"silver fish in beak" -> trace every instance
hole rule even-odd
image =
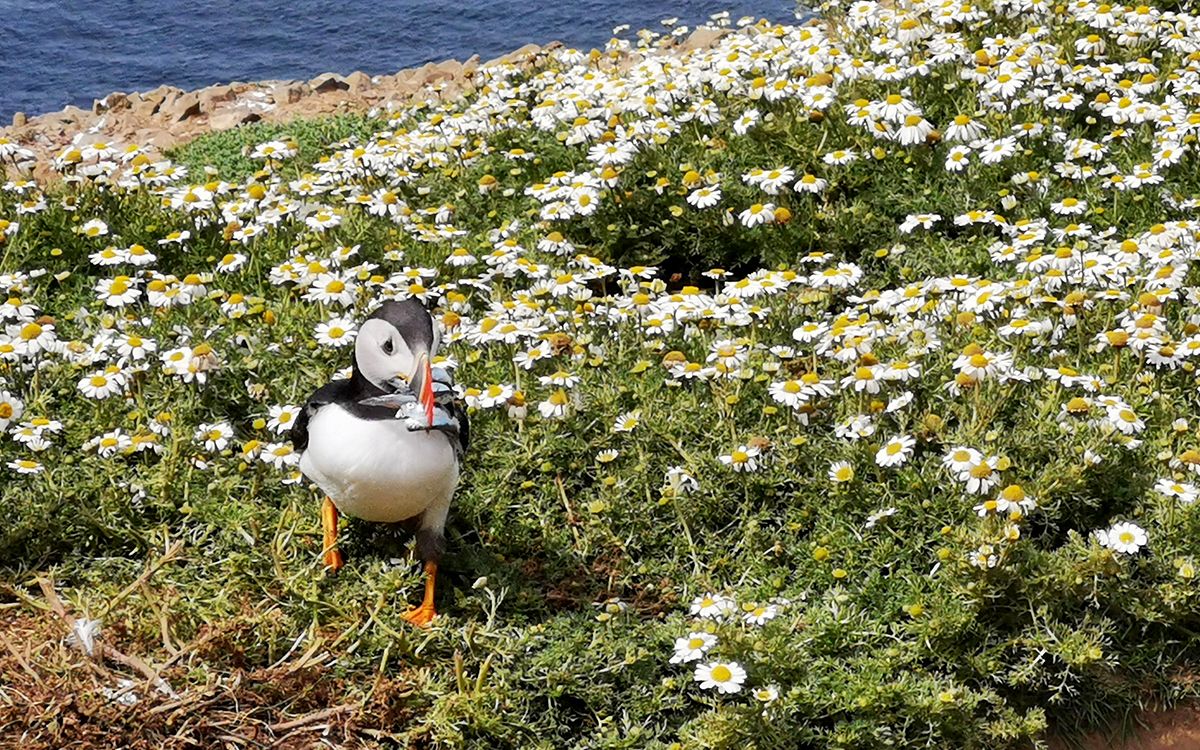
[[[425,426],[432,427],[434,420],[435,403],[433,387],[433,374],[428,350],[417,351],[416,358],[416,367],[410,379],[410,388],[420,404],[425,418]]]

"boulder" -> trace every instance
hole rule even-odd
[[[433,68],[433,63],[427,63],[421,67],[400,71],[396,76],[398,81],[416,85],[418,88],[424,86],[427,81],[428,76],[432,74]]]
[[[331,73],[327,73],[318,76],[309,81],[309,85],[315,93],[324,93],[341,90],[347,90],[351,87],[342,76]]]
[[[157,114],[163,104],[170,96],[182,93],[177,89],[164,85],[151,90],[132,95],[131,103],[136,114],[147,116]]]
[[[217,104],[233,100],[237,95],[235,84],[214,85],[198,91],[198,100],[203,111],[210,112],[216,109]]]
[[[505,57],[514,62],[527,60],[536,56],[542,51],[542,47],[534,43],[529,43],[508,54]]]
[[[179,139],[176,135],[160,128],[151,127],[137,129],[133,134],[132,140],[140,145],[151,148],[158,151],[164,150],[175,144]]]
[[[514,64],[525,61],[538,53],[541,49],[539,45],[531,43],[523,46],[509,53],[490,60],[484,63],[485,66],[490,66],[502,64]]]
[[[215,113],[209,118],[209,127],[213,130],[225,130],[244,124],[256,122],[262,119],[261,115],[243,106],[234,106]]]
[[[281,82],[273,86],[269,91],[269,95],[272,101],[276,104],[290,104],[298,102],[310,92],[308,83],[292,81],[293,82]]]
[[[480,58],[478,54],[475,54],[462,64],[462,75],[469,78],[474,76],[480,67]]]
[[[388,97],[401,97],[406,98],[410,97],[422,88],[422,81],[418,78],[411,77],[407,75],[398,74],[391,76],[384,76],[378,85],[381,90],[385,92]]]
[[[724,29],[705,27],[695,29],[679,46],[681,51],[690,51],[704,49],[711,47],[714,43],[727,33]]]
[[[373,85],[371,77],[361,71],[355,71],[344,79],[349,91],[354,94],[360,94],[367,90],[371,89]]]
[[[12,127],[21,127],[27,124],[28,119],[26,113],[18,111],[13,114],[12,119]]]
[[[426,66],[429,70],[425,78],[426,82],[431,84],[446,81],[453,80],[463,75],[463,64],[456,60],[448,60],[433,64]]]
[[[261,113],[270,111],[276,109],[276,103],[272,100],[269,89],[264,88],[256,88],[252,89],[244,89],[241,96],[237,101],[236,105],[244,108],[250,111]]]
[[[69,105],[54,115],[55,119],[64,124],[73,124],[81,122],[88,118],[91,113],[73,105]]]
[[[199,115],[202,111],[200,100],[200,91],[186,92],[168,94],[155,113],[170,122],[180,122]]]
[[[424,79],[424,68],[418,68],[414,69],[409,69],[400,71],[390,77],[392,83],[395,84],[407,85],[420,87]]]
[[[98,114],[108,111],[119,111],[131,108],[131,103],[128,95],[122,92],[114,92],[101,99],[94,100],[92,110],[94,114]]]

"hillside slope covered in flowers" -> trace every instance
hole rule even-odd
[[[749,25],[689,53],[658,47],[649,33],[601,52],[555,51],[541,68],[485,67],[470,97],[427,101],[307,161],[288,137],[260,142],[242,160],[226,133],[164,162],[102,143],[68,149],[56,161],[63,183],[47,187],[14,177],[0,190],[0,503],[0,580],[8,618],[39,614],[39,576],[110,643],[137,654],[169,683],[94,684],[69,710],[103,714],[112,730],[205,743],[318,731],[344,746],[1014,748],[1040,743],[1046,731],[1117,719],[1138,703],[1193,698],[1200,647],[1197,360],[1200,349],[1200,287],[1196,284],[1200,19],[1178,8],[1028,1],[880,3],[826,6],[822,25]],[[398,617],[420,585],[400,532],[351,521],[344,539],[349,565],[335,577],[322,572],[316,494],[300,477],[286,432],[306,394],[348,365],[357,323],[377,299],[409,296],[434,308],[476,435],[449,526],[450,554],[435,627],[413,632]],[[84,729],[16,705],[36,741],[55,747]],[[226,166],[206,171],[192,160],[225,149]],[[338,704],[319,725],[287,719]],[[20,146],[0,142],[0,158],[21,162]]]

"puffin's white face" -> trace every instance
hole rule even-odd
[[[382,319],[373,319],[365,322],[359,330],[355,345],[355,359],[362,375],[373,384],[383,389],[386,382],[397,377],[408,380],[413,376],[416,365],[416,355],[400,333],[393,325]]]

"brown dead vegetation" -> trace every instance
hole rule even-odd
[[[217,647],[231,635],[218,627],[208,628],[179,654],[206,655],[205,669],[193,672],[177,653],[156,670],[130,646],[102,642],[91,656],[67,637],[69,629],[54,608],[33,615],[17,604],[0,614],[0,746],[40,750],[123,748],[131,750],[173,750],[185,748],[277,748],[285,750],[316,747],[354,748],[374,747],[384,738],[411,745],[402,732],[413,723],[415,687],[402,676],[378,675],[364,685],[339,675],[306,652],[270,668],[246,669],[221,665]],[[189,682],[200,671],[205,675],[202,682]],[[162,678],[165,689],[158,688],[154,674]]]

